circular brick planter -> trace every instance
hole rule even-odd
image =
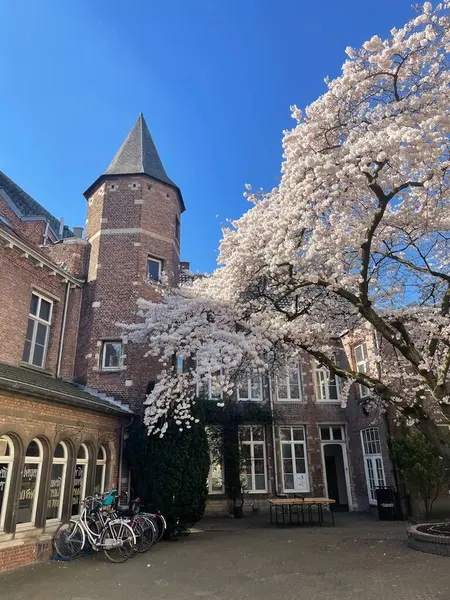
[[[407,527],[408,542],[408,546],[413,549],[428,553],[444,556],[450,556],[450,535],[447,533],[440,534],[439,532],[440,526],[447,530],[448,524],[441,523],[443,524],[426,524],[412,525]],[[421,528],[432,529],[427,531],[421,531]]]

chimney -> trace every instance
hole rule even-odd
[[[83,235],[83,228],[81,227],[73,227],[72,229],[73,233],[76,238],[82,239]]]

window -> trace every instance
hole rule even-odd
[[[48,496],[46,518],[48,520],[61,520],[64,497],[64,492],[66,476],[68,455],[67,447],[64,442],[60,442],[56,448],[53,457],[49,495]]]
[[[148,280],[155,282],[159,282],[161,278],[162,265],[162,261],[158,259],[152,257],[148,257]]]
[[[101,362],[101,366],[102,370],[107,371],[120,370],[121,366],[122,352],[122,341],[105,341],[102,345]]]
[[[367,345],[364,341],[364,343],[354,347],[354,352],[356,368],[356,371],[362,373],[368,373],[368,360]],[[366,387],[358,383],[359,389],[359,394],[361,398],[366,397],[370,395],[370,390]]]
[[[252,493],[267,492],[266,475],[265,435],[263,426],[242,426],[240,429],[240,447],[242,464],[241,469],[241,475],[245,483],[245,487],[248,492]]]
[[[345,427],[342,425],[326,425],[324,426],[320,426],[320,437],[321,441],[338,441],[340,442],[345,441]]]
[[[282,462],[283,478],[283,490],[286,492],[309,492],[309,483],[307,467],[306,448],[305,434],[304,427],[284,427],[279,429]]]
[[[178,214],[175,218],[175,237],[178,242],[180,239],[180,220],[178,216]]]
[[[94,493],[97,494],[105,492],[106,474],[107,454],[104,446],[100,446],[97,456],[95,474]]]
[[[369,501],[369,504],[376,505],[376,488],[386,486],[383,462],[381,451],[381,444],[379,434],[379,429],[376,427],[361,430],[361,438],[363,451],[363,455]]]
[[[14,458],[14,447],[11,439],[7,436],[4,435],[0,437],[0,532],[4,527],[4,523],[9,494],[10,484]]]
[[[261,375],[257,374],[251,374],[240,383],[237,390],[237,394],[238,400],[251,401],[262,401],[263,397],[262,388],[262,379]]]
[[[40,480],[42,468],[43,456],[43,446],[39,439],[36,438],[30,442],[26,451],[20,491],[17,524],[34,524],[35,519]]]
[[[325,367],[316,364],[315,371],[314,370],[316,394],[317,401],[324,402],[339,402],[340,396],[340,381],[339,377],[332,373]]]
[[[223,391],[220,379],[221,373],[218,372],[212,375],[210,375],[204,380],[197,384],[197,396],[201,398],[212,400],[219,400],[223,398]]]
[[[290,367],[278,374],[276,378],[276,383],[278,400],[283,401],[299,401],[302,399],[301,386],[301,378],[299,365]]]
[[[26,334],[23,356],[23,361],[32,365],[43,368],[45,363],[51,320],[53,304],[52,302],[33,292],[31,302]]]
[[[184,360],[181,356],[177,356],[176,359],[176,370],[177,374],[182,374],[184,370]]]
[[[76,461],[74,485],[72,497],[72,515],[78,515],[81,511],[81,502],[85,497],[87,474],[89,455],[88,449],[85,444],[81,444],[78,452]]]
[[[208,485],[208,494],[219,494],[224,493],[223,464],[223,437],[222,430],[218,427],[207,427],[206,429],[210,451],[210,466],[207,485]]]

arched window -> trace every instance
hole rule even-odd
[[[95,478],[94,493],[101,493],[105,491],[106,475],[106,471],[107,455],[106,450],[104,446],[100,446],[97,457],[96,464]]]
[[[50,486],[47,505],[46,520],[61,520],[61,517],[63,505],[67,466],[68,454],[67,446],[64,442],[60,442],[57,446],[54,453],[52,465]]]
[[[26,451],[24,469],[23,469],[19,502],[17,524],[34,524],[38,498],[43,459],[43,447],[41,442],[37,437],[30,442]]]
[[[6,510],[8,499],[14,456],[14,447],[11,439],[8,436],[4,435],[0,437],[0,531],[3,529]]]
[[[89,455],[88,447],[84,444],[81,444],[77,455],[75,471],[75,476],[73,492],[72,507],[72,515],[78,515],[81,511],[81,502],[85,496]]]

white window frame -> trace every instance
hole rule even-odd
[[[117,371],[121,371],[122,364],[123,348],[123,344],[122,340],[103,340],[101,348],[101,370],[103,371],[112,372]],[[106,363],[106,346],[109,344],[120,344],[120,351],[119,362],[118,366],[106,366],[105,361]]]
[[[346,430],[345,425],[339,423],[334,424],[319,424],[319,438],[321,442],[326,443],[346,443]],[[341,439],[334,439],[333,428],[340,428],[341,432]],[[322,439],[322,429],[327,428],[329,429],[330,439]]]
[[[161,279],[161,276],[163,268],[163,261],[160,259],[150,255],[148,255],[147,258],[147,278],[149,282],[154,283],[160,283]],[[151,278],[150,275],[149,263],[150,261],[158,264],[159,265],[158,272],[158,279],[156,280]]]
[[[267,467],[266,444],[266,440],[265,429],[263,425],[244,425],[239,427],[241,431],[244,427],[250,428],[250,440],[244,440],[240,439],[240,444],[241,446],[245,445],[250,447],[250,459],[251,471],[250,475],[251,479],[251,489],[247,489],[247,493],[252,494],[263,494],[268,492],[267,483]],[[264,489],[255,490],[255,477],[256,475],[254,466],[255,462],[254,451],[255,446],[263,446],[263,452],[264,476],[265,484]],[[253,440],[253,430],[256,428],[261,428],[263,432],[263,440]]]
[[[17,524],[16,529],[18,530],[34,526],[35,522],[38,501],[39,497],[41,477],[42,473],[43,458],[44,454],[43,445],[39,438],[33,438],[30,443],[32,442],[36,442],[39,448],[39,457],[25,456],[24,463],[24,471],[27,464],[37,464],[37,475],[36,479],[35,492],[34,496],[32,500],[33,502],[31,510],[31,521]],[[22,471],[21,484],[23,477],[23,473]],[[19,500],[20,503],[20,497]]]
[[[212,377],[216,376],[221,377],[223,372],[221,368],[220,373],[216,373],[212,376],[209,373],[207,381],[202,381],[201,383],[197,383],[196,389],[196,393],[197,397],[202,398],[209,400],[219,400],[223,399],[223,391],[222,387],[221,387],[219,396],[212,396]],[[208,385],[208,391],[207,395],[202,396],[200,395],[202,386],[207,383]]]
[[[9,436],[5,435],[0,435],[0,441],[5,440],[10,449],[10,456],[1,456],[0,463],[8,463],[8,471],[6,477],[5,484],[3,492],[3,502],[0,508],[0,532],[3,531],[9,497],[10,485],[12,474],[13,467],[14,463],[14,444],[12,440]]]
[[[106,475],[107,459],[107,452],[105,446],[101,445],[97,450],[102,451],[103,458],[99,459],[98,456],[98,451],[97,453],[95,474],[94,481],[94,487],[95,485],[95,480],[97,473],[97,467],[102,467],[102,471],[100,489],[100,493],[105,492]]]
[[[337,375],[333,375],[329,369],[317,363],[316,362],[314,370],[314,381],[316,393],[316,401],[323,403],[340,403],[340,379]],[[335,381],[336,392],[337,398],[330,398],[330,383],[331,377],[334,377]]]
[[[28,361],[23,358],[23,362],[37,368],[45,368],[47,354],[53,313],[54,303],[51,299],[33,290],[31,295],[37,297],[38,301],[36,315],[31,314],[31,301],[30,304],[30,309],[27,321],[27,330],[28,328],[28,323],[31,318],[34,322],[32,337],[30,344],[30,351]],[[43,325],[46,329],[45,341],[42,358],[42,364],[40,365],[33,364],[33,358],[35,349],[38,324]],[[42,299],[50,304],[50,312],[48,321],[39,317]]]
[[[237,399],[241,401],[251,401],[258,402],[263,400],[263,383],[261,374],[256,374],[253,376],[247,373],[246,379],[237,385]],[[256,383],[256,379],[258,379],[259,387],[259,397],[252,397],[252,381]],[[241,390],[244,386],[245,382],[247,389],[247,396],[241,396]]]
[[[367,344],[365,341],[360,344],[354,346],[353,350],[355,363],[356,367],[356,371],[362,373],[367,374],[368,372],[369,361],[368,357]],[[363,385],[358,384],[359,394],[360,398],[365,398],[370,396],[370,389]],[[363,359],[358,361],[356,354],[356,349],[361,348]]]
[[[363,455],[364,465],[369,503],[371,505],[377,505],[376,494],[376,488],[386,486],[386,481],[383,458],[381,450],[381,441],[378,427],[371,427],[362,430],[360,432]],[[373,448],[370,447],[373,443],[378,452],[372,452]],[[369,438],[369,431],[371,437]]]
[[[61,445],[64,451],[64,457],[53,457],[52,462],[52,468],[54,464],[63,464],[63,469],[61,477],[61,490],[59,499],[58,514],[56,518],[52,519],[46,519],[47,524],[61,521],[64,500],[65,485],[67,472],[68,456],[68,449],[67,445],[64,441],[60,441],[57,446]],[[48,500],[52,500],[49,497]]]
[[[284,377],[279,376],[281,375],[276,375],[275,379],[276,387],[276,392],[277,398],[279,402],[303,402],[302,375],[300,367],[300,364],[296,364],[291,366],[287,365],[285,369]],[[296,375],[298,383],[299,394],[299,398],[291,398],[291,391],[290,386],[292,371],[296,370]],[[285,379],[285,383],[287,391],[288,397],[281,397],[279,392],[280,384],[280,379]]]
[[[75,469],[75,474],[77,465],[85,465],[85,468],[83,472],[83,479],[81,487],[80,497],[80,501],[78,509],[79,510],[78,515],[81,514],[83,507],[81,502],[85,497],[86,488],[87,480],[87,475],[89,468],[89,450],[86,444],[82,443],[79,448],[83,447],[85,451],[85,456],[88,458],[76,458]],[[73,515],[72,513],[73,507],[73,490],[72,488],[71,499],[72,497],[71,512],[71,516],[72,518],[77,516],[77,514]],[[78,450],[77,455],[79,451]]]
[[[279,427],[280,451],[282,474],[283,492],[288,493],[294,493],[299,492],[310,493],[310,486],[308,464],[307,447],[305,426],[294,426],[288,427]],[[295,445],[303,445],[305,468],[305,476],[306,482],[303,487],[299,486],[295,487],[295,475],[297,475],[296,466]],[[291,460],[293,466],[294,482],[294,488],[287,488],[285,485],[285,479],[284,460]],[[283,459],[283,446],[288,444],[291,448],[291,459]],[[293,430],[303,430],[303,440],[295,440]],[[281,437],[281,430],[287,430],[290,430],[290,440],[283,440]]]

